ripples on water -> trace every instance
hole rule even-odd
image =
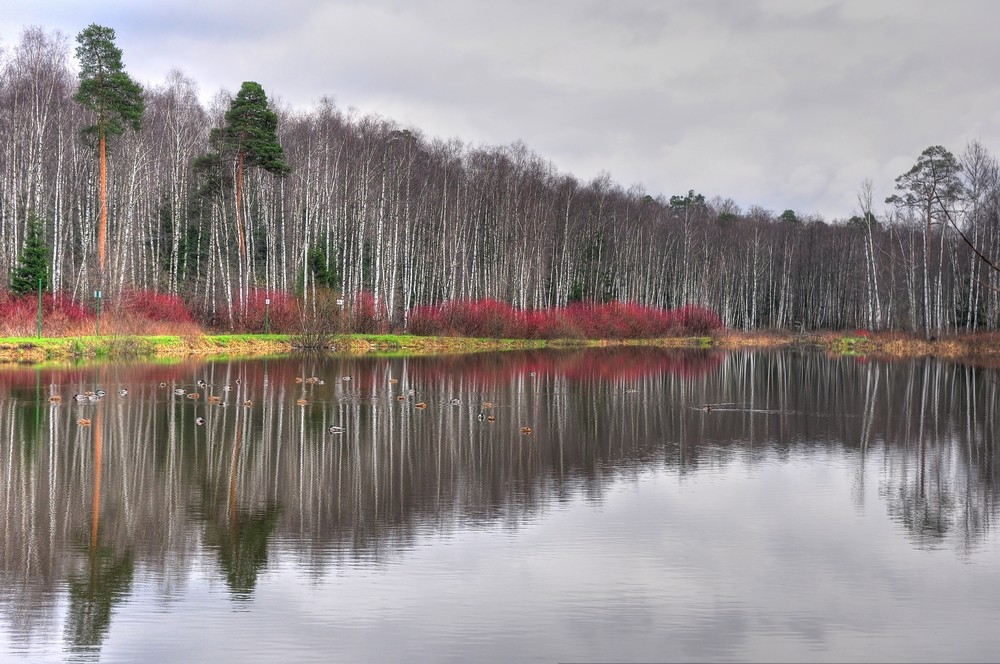
[[[993,519],[997,513],[996,372],[927,360],[886,364],[812,354],[668,352],[652,349],[604,349],[435,358],[279,360],[5,371],[0,376],[0,497],[5,521],[0,540],[0,659],[142,661],[617,660],[992,660],[1000,651],[1000,567]],[[97,401],[75,401],[72,395],[101,389],[110,393]]]

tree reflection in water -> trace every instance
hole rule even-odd
[[[480,523],[522,524],[552,503],[577,494],[600,497],[613,479],[656,465],[684,475],[737,460],[752,463],[831,448],[857,460],[856,502],[863,502],[865,476],[875,466],[885,508],[916,546],[949,546],[967,554],[987,535],[997,511],[997,382],[995,370],[926,359],[891,363],[825,356],[819,353],[667,351],[650,348],[612,348],[405,359],[299,357],[283,360],[6,371],[0,377],[0,493],[6,524],[0,535],[0,611],[18,639],[50,632],[62,589],[70,595],[65,638],[80,649],[96,649],[106,636],[115,606],[130,593],[136,566],[146,569],[165,595],[184,582],[202,551],[210,551],[234,599],[251,597],[275,547],[292,551],[315,571],[353,561],[388,561],[422,537]],[[99,386],[110,392],[100,403],[75,402],[68,397]],[[199,400],[173,394],[175,388],[199,392]],[[80,417],[96,420],[90,430],[77,426]],[[61,405],[46,401],[56,391],[64,396]],[[91,534],[85,554],[77,544]]]

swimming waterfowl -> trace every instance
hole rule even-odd
[[[484,409],[489,409],[493,408],[494,404],[491,402],[487,401],[482,403],[481,407]]]
[[[200,416],[195,419],[196,424],[200,426],[205,424],[205,418]]]
[[[296,400],[296,404],[300,406],[304,406],[304,405],[308,404],[308,400],[304,399],[305,398],[301,398]]]
[[[59,395],[52,395],[48,398],[50,402],[55,403],[61,402],[61,396]]]
[[[79,426],[90,426],[91,424],[91,420],[89,419],[83,418],[79,418],[77,422]]]
[[[96,397],[103,397],[107,395],[106,391],[102,389],[100,389],[95,392]]]
[[[487,419],[487,421],[491,422],[495,421],[496,417],[492,415],[488,415],[486,419]]]
[[[125,388],[120,388],[118,391],[118,395],[122,397],[126,396],[128,394],[128,390]]]
[[[398,379],[392,378],[390,378],[389,381],[390,384],[396,384],[398,383]]]
[[[343,433],[344,429],[343,427],[331,425],[328,429],[328,432],[332,434],[338,434]]]
[[[520,430],[521,434],[525,435],[529,435],[533,433],[533,429],[529,426],[523,426]]]
[[[244,406],[248,408],[252,407],[252,400],[249,400],[249,399],[244,402]]]
[[[207,401],[208,403],[217,404],[221,402],[221,397],[212,395],[214,396],[209,396],[207,397]]]
[[[454,405],[461,405],[461,403],[460,399],[456,398],[452,398],[451,400],[451,404]]]
[[[175,395],[184,395],[187,391],[182,388],[175,388],[173,391]]]
[[[200,379],[197,381],[197,385],[200,387],[206,387],[207,383],[202,379]]]
[[[80,393],[76,394],[75,394],[73,398],[77,401],[81,402],[84,401],[88,400],[88,398],[85,394]]]
[[[343,376],[342,379],[344,381],[349,381],[351,380],[351,376]]]
[[[187,394],[187,398],[189,399],[196,400],[200,398],[200,393],[196,392],[192,392]]]
[[[404,401],[406,400],[406,396],[402,395],[399,395],[396,397],[398,401]]]
[[[479,421],[483,421],[485,420],[485,416],[483,413],[479,413],[481,414],[478,414],[478,419]]]
[[[304,381],[303,380],[301,377],[297,376],[293,379],[296,384],[300,384]]]
[[[425,409],[427,406],[427,404],[423,402],[418,402],[420,403],[415,404],[415,407],[421,409]]]

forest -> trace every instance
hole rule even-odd
[[[833,221],[735,204],[732,199],[693,192],[658,193],[622,186],[607,173],[584,183],[521,144],[485,146],[432,137],[374,114],[342,110],[328,97],[307,110],[269,106],[261,86],[245,81],[238,95],[221,90],[206,107],[199,99],[197,83],[175,69],[160,86],[135,86],[131,117],[107,136],[104,160],[93,132],[103,115],[84,102],[77,38],[30,26],[0,56],[0,285],[24,293],[16,281],[32,236],[47,258],[46,289],[82,307],[92,307],[96,289],[109,307],[127,292],[177,298],[205,325],[232,329],[245,323],[247,303],[268,294],[295,299],[306,309],[338,297],[352,304],[363,296],[391,326],[403,330],[416,307],[489,299],[523,311],[562,307],[578,302],[615,302],[667,310],[696,305],[714,313],[725,326],[737,329],[845,329],[900,330],[928,336],[998,327],[1000,316],[1000,171],[996,157],[976,142],[953,154],[942,146],[929,146],[895,184],[894,197],[874,200],[872,181],[858,182],[856,207]],[[276,143],[257,153],[232,147],[233,119],[248,90],[272,116]]]

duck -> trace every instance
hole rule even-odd
[[[248,408],[252,407],[252,400],[247,399],[244,403],[244,405],[247,409]]]
[[[308,404],[308,400],[304,398],[301,398],[296,400],[296,404],[300,406],[303,406]]]
[[[198,416],[195,421],[196,425],[200,426],[205,424],[206,421],[204,417],[202,417]]]
[[[533,433],[533,429],[529,426],[522,426],[520,430],[520,433],[524,435],[530,435]]]
[[[332,434],[339,434],[343,433],[344,429],[345,428],[338,426],[332,425],[328,428],[328,432]]]
[[[77,422],[79,426],[85,427],[91,425],[91,420],[86,418],[80,418]]]
[[[172,392],[176,395],[184,395],[186,392],[186,390],[182,388],[175,388]]]
[[[221,397],[212,395],[214,396],[209,396],[207,397],[207,401],[208,403],[217,404],[221,402]]]
[[[398,379],[392,378],[390,378],[389,381],[390,384],[396,384],[398,383]]]
[[[101,398],[107,395],[106,391],[102,389],[98,389],[94,394],[98,397]]]
[[[296,384],[300,384],[304,382],[303,381],[302,377],[297,376],[293,379]]]
[[[415,407],[421,409],[425,409],[428,405],[424,402],[420,402],[416,404],[415,403]]]
[[[706,412],[710,412],[712,411],[712,407],[711,404],[706,404],[708,405],[705,405],[704,409]]]
[[[160,388],[163,388],[167,386],[166,382],[160,382],[159,385]]]
[[[453,405],[461,405],[461,400],[457,398],[452,398],[450,402]]]
[[[192,400],[196,400],[200,398],[200,393],[196,392],[192,392],[187,394],[187,398]]]
[[[485,420],[485,416],[483,413],[479,413],[477,417],[477,418],[479,421],[483,421]]]
[[[203,388],[206,387],[207,383],[202,379],[197,380],[197,384],[198,386]]]
[[[92,394],[87,397],[88,401],[95,402],[100,400],[102,398],[98,395],[96,394]]]
[[[496,417],[492,415],[488,415],[486,418],[487,421],[491,422],[495,421]]]
[[[82,393],[79,393],[74,395],[74,399],[79,402],[87,401],[88,399],[87,395],[86,395]]]
[[[128,392],[129,391],[125,388],[120,388],[118,391],[118,396],[123,397],[127,396]]]
[[[406,396],[404,395],[399,395],[395,398],[399,401],[401,401],[401,402],[406,400]]]
[[[57,395],[53,395],[49,396],[48,400],[53,403],[57,403],[61,402],[61,396],[56,394]]]
[[[493,408],[494,404],[489,401],[485,401],[487,402],[483,402],[481,407],[484,409],[489,409]]]
[[[344,381],[349,381],[351,380],[351,376],[343,376],[342,379]]]
[[[231,386],[227,385],[222,386],[222,390],[227,392],[232,390]]]

